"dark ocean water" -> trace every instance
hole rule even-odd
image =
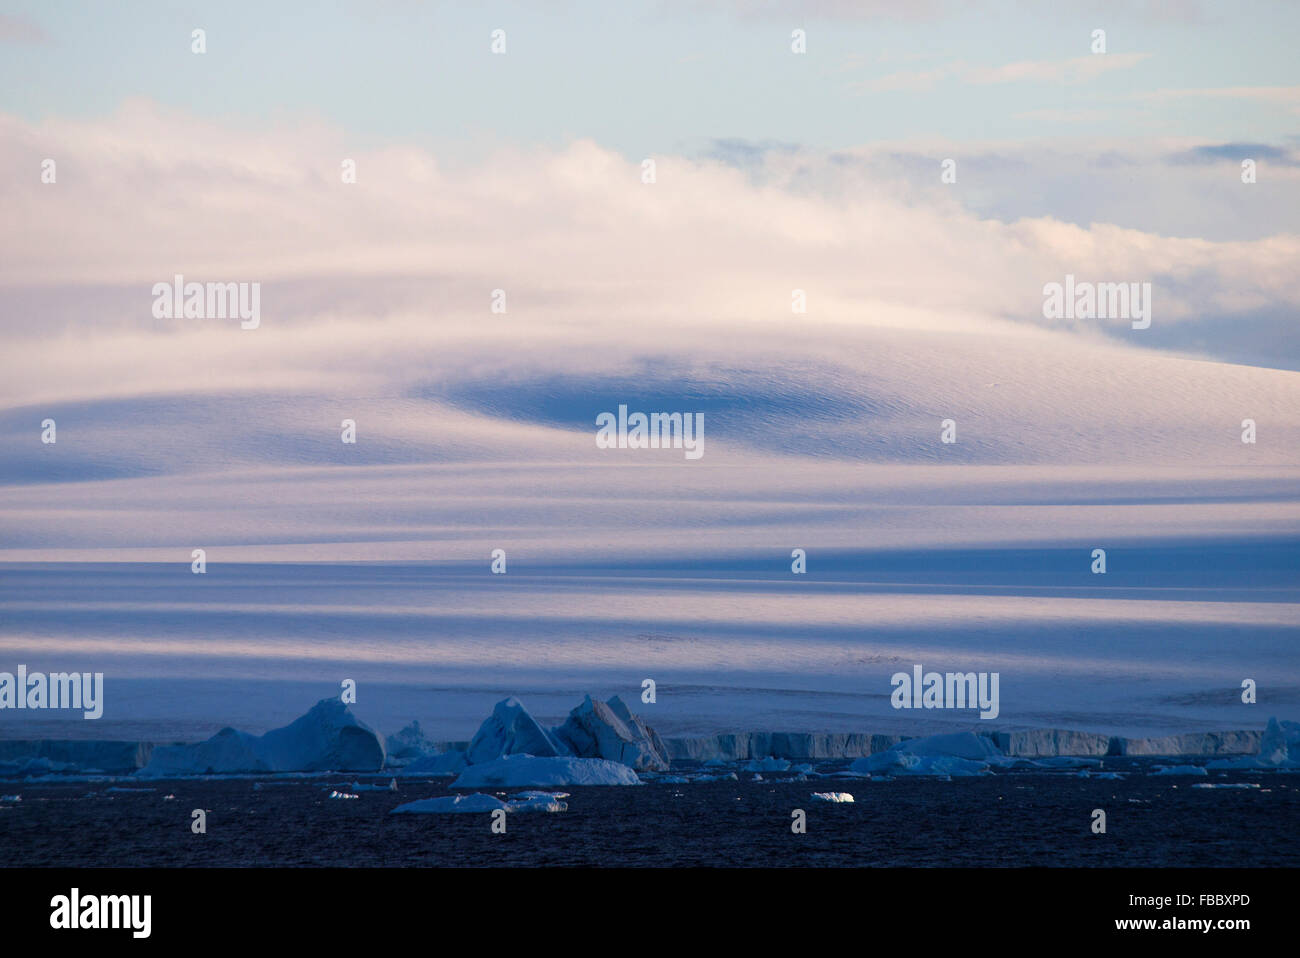
[[[1082,779],[1071,774],[1013,771],[950,781],[915,779],[880,781],[825,778],[806,781],[734,781],[634,787],[568,787],[567,812],[512,813],[505,834],[492,834],[488,814],[390,815],[389,810],[408,801],[452,793],[446,780],[398,780],[399,792],[361,792],[356,800],[329,799],[330,789],[353,778],[267,779],[236,779],[159,782],[2,783],[0,793],[21,795],[21,801],[0,803],[0,846],[5,866],[675,866],[814,866],[1293,866],[1300,863],[1300,774],[1230,772],[1224,777],[1147,776],[1130,760],[1125,780]],[[812,800],[813,791],[846,791],[856,796],[853,805]],[[206,835],[191,833],[191,811],[208,809]],[[807,834],[791,833],[791,811],[799,807],[807,813]],[[1092,811],[1099,807],[1107,813],[1106,835],[1090,833]],[[1259,782],[1260,788],[1202,789],[1196,783]],[[154,788],[151,792],[108,792],[113,787]]]

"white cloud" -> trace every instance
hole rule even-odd
[[[1086,82],[1109,72],[1130,69],[1150,57],[1150,53],[1115,53],[1111,54],[1094,54],[1061,60],[1025,60],[991,67],[972,65],[962,61],[956,61],[926,70],[896,72],[877,78],[852,84],[851,89],[860,92],[926,91],[948,80],[978,85],[994,85],[1025,82],[1074,85]]]

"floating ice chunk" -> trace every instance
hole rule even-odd
[[[1208,774],[1205,767],[1190,765],[1177,765],[1173,766],[1159,766],[1149,774],[1163,776],[1204,776]]]
[[[751,761],[744,766],[742,770],[754,772],[783,772],[790,769],[791,764],[788,760],[771,757],[756,759]]]
[[[376,732],[356,718],[348,707],[338,697],[329,697],[320,701],[307,713],[286,727],[271,730],[261,737],[260,750],[268,759],[268,763],[273,771],[377,770],[383,766],[385,756],[383,744]]]
[[[514,802],[518,802],[529,801],[542,798],[549,799],[561,799],[570,797],[570,793],[559,791],[549,791],[527,790],[510,796],[509,801]]]
[[[460,750],[426,756],[414,760],[396,772],[397,776],[428,777],[439,777],[457,775],[467,766],[465,753]]]
[[[1261,787],[1258,783],[1197,783],[1192,786],[1193,788],[1214,789],[1241,788],[1239,789],[1257,789]]]
[[[395,766],[403,765],[422,757],[438,753],[439,749],[435,744],[427,739],[418,721],[413,721],[396,733],[387,737],[385,743],[388,763]]]
[[[1283,769],[1300,768],[1300,723],[1279,720],[1272,716],[1261,738],[1259,755],[1210,761],[1206,767],[1217,770],[1230,770]]]
[[[856,773],[883,773],[889,775],[927,775],[939,778],[988,774],[990,762],[1004,763],[1006,759],[990,738],[970,732],[937,735],[905,741],[887,750],[857,759],[849,766],[849,771]]]
[[[124,793],[128,794],[133,793],[152,793],[157,790],[153,788],[138,788],[113,786],[105,789],[106,793],[116,793],[120,794]]]
[[[148,764],[136,774],[142,777],[160,777],[247,772],[276,772],[336,770],[377,771],[384,763],[384,747],[377,734],[353,715],[348,707],[335,697],[320,700],[312,709],[288,726],[273,730],[260,737],[227,728],[201,743],[154,747]]]
[[[942,778],[952,776],[969,776],[989,774],[988,762],[947,755],[914,754],[892,749],[853,761],[850,767],[849,772],[894,775],[921,775]]]
[[[490,795],[479,793],[464,795],[445,796],[415,801],[393,808],[391,814],[417,813],[424,814],[459,813],[483,813],[501,809],[510,810],[507,804]]]
[[[923,756],[948,756],[984,762],[994,758],[999,758],[1004,755],[991,738],[971,732],[934,735],[916,739],[907,740],[894,747],[896,751],[908,754]]]
[[[1053,756],[1036,759],[1031,764],[1036,767],[1049,768],[1084,768],[1099,767],[1103,764],[1100,759],[1083,757],[1067,756]]]
[[[396,780],[394,777],[387,785],[381,784],[370,784],[357,782],[353,782],[350,787],[353,792],[372,791],[398,791]]]
[[[540,757],[552,757],[566,754],[567,750],[533,717],[519,700],[512,696],[497,703],[492,713],[481,725],[466,749],[466,759],[471,765],[492,761],[506,755],[523,754]]]
[[[453,788],[512,788],[584,785],[640,785],[641,781],[630,767],[620,763],[607,760],[561,756],[537,757],[526,755],[510,755],[489,762],[474,764],[465,769],[453,784]]]
[[[818,792],[812,794],[812,799],[817,800],[838,803],[853,803],[854,799],[853,795],[845,792]]]
[[[618,695],[603,703],[587,695],[582,704],[572,710],[565,723],[555,730],[555,738],[575,756],[613,760],[639,770],[667,771],[669,764],[666,748],[655,731],[634,715]]]
[[[0,802],[21,802],[21,795],[17,794],[12,795],[0,795]]]
[[[506,804],[509,812],[526,812],[531,811],[555,813],[567,811],[568,804],[553,797],[541,793],[531,798],[520,800],[513,799]]]
[[[0,762],[0,775],[8,777],[30,777],[65,772],[74,772],[80,770],[75,763],[57,761],[45,756],[38,756],[15,759],[17,760]]]

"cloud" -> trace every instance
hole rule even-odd
[[[1150,57],[1151,53],[1108,53],[1087,55],[1063,60],[1019,61],[992,68],[974,68],[963,72],[962,79],[973,84],[982,85],[1022,82],[1073,84],[1085,82],[1110,71],[1130,69]]]
[[[1285,108],[1289,113],[1300,114],[1300,86],[1240,86],[1238,87],[1168,89],[1131,93],[1126,99],[1147,103],[1162,104],[1190,99],[1222,99]]]
[[[1201,145],[1170,155],[1166,162],[1177,165],[1199,165],[1225,163],[1239,164],[1245,158],[1265,161],[1280,166],[1295,167],[1300,166],[1295,151],[1260,143],[1228,143],[1213,145]]]
[[[928,336],[997,336],[1062,328],[1042,317],[1042,286],[1069,273],[1094,282],[1152,282],[1164,348],[1188,348],[1176,328],[1193,329],[1198,350],[1213,356],[1220,340],[1240,356],[1234,316],[1295,316],[1300,305],[1300,238],[1295,231],[1233,241],[1171,236],[1106,222],[1065,222],[1047,210],[1010,209],[998,219],[959,199],[969,183],[1005,175],[1008,190],[1025,188],[1026,170],[1061,162],[1060,191],[1074,191],[1088,160],[1067,151],[1020,156],[1010,148],[960,160],[961,191],[939,184],[937,155],[895,147],[887,154],[818,156],[776,145],[727,144],[733,166],[715,159],[659,156],[656,184],[642,184],[640,163],[583,140],[559,149],[506,150],[474,168],[449,166],[425,150],[401,146],[356,152],[339,132],[319,125],[252,130],[136,102],[105,120],[0,121],[0,198],[10,225],[0,237],[0,407],[112,395],[323,389],[392,396],[467,380],[505,382],[536,375],[609,376],[661,361],[767,367],[791,332],[791,290],[806,290],[810,309],[793,322],[819,335],[797,344],[800,368],[816,371],[851,349],[843,338],[866,328]],[[156,320],[150,288],[180,273],[191,281],[262,282],[263,327],[252,333],[214,321]],[[1067,323],[1069,335],[1143,345],[1122,320]],[[34,156],[59,158],[57,184],[41,184]],[[1108,146],[1101,155],[1117,177],[1133,176]],[[357,160],[357,184],[340,182],[343,158]],[[489,312],[493,289],[507,291],[507,314]],[[1212,176],[1212,170],[1188,166],[1188,176]]]
[[[739,19],[792,21],[814,20],[870,22],[880,20],[931,20],[962,11],[964,5],[956,0],[915,0],[902,4],[886,0],[725,0],[718,6]],[[684,0],[657,0],[656,5],[665,10],[695,12],[699,5]]]
[[[1115,54],[1094,54],[1061,60],[1041,60],[1019,61],[991,67],[971,65],[960,60],[927,70],[896,72],[877,78],[852,84],[851,89],[861,92],[913,92],[929,90],[942,83],[952,81],[977,85],[995,85],[1025,82],[1074,85],[1086,82],[1107,72],[1130,69],[1150,57],[1150,53],[1119,53]]]
[[[22,18],[0,14],[0,41],[22,44],[41,44],[48,43],[50,39],[47,33],[37,24]]]

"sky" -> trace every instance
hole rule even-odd
[[[1102,142],[1152,136],[1295,146],[1298,72],[1291,41],[1300,25],[1295,4],[1180,2],[1045,4],[1023,3],[885,3],[644,0],[615,4],[566,0],[543,4],[487,3],[323,2],[304,9],[257,3],[6,3],[1,23],[0,107],[33,121],[52,116],[104,117],[127,98],[147,97],[167,107],[269,127],[307,116],[345,128],[360,148],[400,141],[473,152],[502,144],[561,144],[588,137],[630,157],[705,150],[714,139],[788,143],[820,151],[888,141],[946,138],[964,142],[1067,136]],[[188,37],[197,26],[207,30],[208,53],[192,57]],[[504,29],[508,55],[489,57],[490,34]],[[807,31],[807,54],[791,55],[791,30]],[[1090,53],[1095,29],[1106,30],[1106,54]]]

